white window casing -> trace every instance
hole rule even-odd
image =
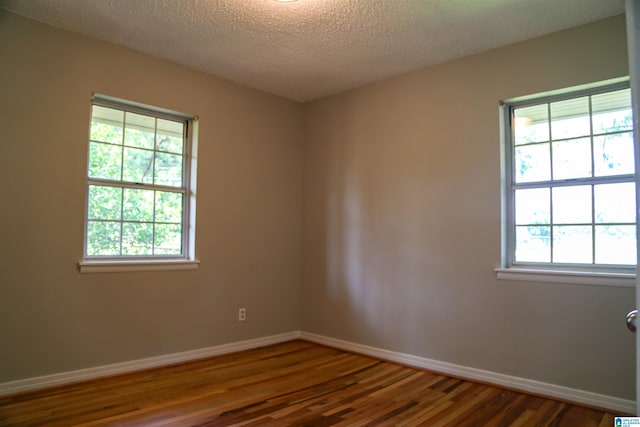
[[[94,93],[91,104],[92,114],[89,136],[83,258],[79,263],[80,273],[98,272],[172,270],[185,270],[198,268],[198,262],[195,256],[195,219],[197,136],[197,117],[177,112]]]
[[[502,262],[496,272],[499,279],[632,287],[636,270],[637,204],[635,194],[638,167],[635,163],[631,106],[628,79],[622,78],[596,84],[507,100],[500,103],[502,202]]]

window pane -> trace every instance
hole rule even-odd
[[[516,224],[550,224],[550,191],[547,187],[540,189],[533,189],[515,190]]]
[[[153,221],[154,205],[154,192],[151,190],[138,190],[125,188],[124,192],[123,219],[129,221],[137,221],[141,222],[146,221]]]
[[[636,265],[636,226],[601,226],[599,225],[595,227],[596,231],[596,263],[607,264]]]
[[[635,223],[635,183],[617,183],[615,184],[608,184],[596,185],[594,189],[595,193],[595,223]]]
[[[99,186],[91,185],[89,187],[88,206],[88,219],[113,220],[121,220],[122,189],[121,188],[105,186]]]
[[[592,263],[592,230],[591,226],[554,226],[553,247],[553,262],[560,263]]]
[[[583,139],[566,140],[553,143],[553,176],[554,180],[592,177],[591,147],[591,142],[590,138],[581,138]]]
[[[154,252],[157,256],[159,254],[170,255],[180,255],[182,251],[182,225],[164,224],[155,224],[155,241]]]
[[[553,224],[569,224],[592,223],[592,201],[591,186],[573,186],[571,187],[559,187],[553,188]]]
[[[519,183],[526,182],[545,181],[550,180],[550,156],[548,143],[515,147],[515,182]]]
[[[90,143],[89,162],[89,167],[88,174],[90,178],[100,178],[104,179],[121,180],[122,147],[113,145],[92,142]]]
[[[182,221],[183,198],[181,193],[164,192],[158,191],[156,193],[156,213],[155,217],[157,222],[166,222],[181,223]]]
[[[635,173],[634,158],[634,145],[632,132],[594,137],[594,154],[595,176],[605,176],[631,174]]]
[[[583,97],[556,102],[550,104],[551,112],[551,135],[553,140],[585,136],[590,134],[589,105],[589,97]]]
[[[155,128],[155,118],[149,116],[126,112],[125,145],[142,148],[152,149],[154,148]]]
[[[190,160],[188,130],[190,120],[184,119],[182,113],[172,114],[166,110],[160,113],[156,108],[137,105],[128,112],[128,102],[95,95],[94,102],[108,107],[92,104],[88,156],[88,179],[85,240],[86,251],[85,256],[105,256],[113,259],[120,258],[186,256],[187,249],[183,247],[187,237],[186,232],[189,228],[188,217],[185,213],[186,200],[190,183],[189,177],[185,173],[186,160]]]
[[[182,187],[182,165],[183,157],[180,155],[161,153],[157,153],[155,165],[156,168],[155,173],[155,184],[177,187]]]
[[[632,119],[631,96],[630,89],[616,91],[592,96],[593,126],[593,131],[595,134],[625,130],[631,130],[633,126]]]
[[[153,151],[130,148],[124,148],[124,155],[123,180],[132,182],[147,183],[153,183]]]
[[[115,256],[120,255],[120,222],[95,221],[88,221],[87,228],[87,256]]]
[[[515,260],[518,262],[551,262],[550,249],[550,226],[516,226],[516,237]]]
[[[147,223],[123,223],[122,255],[153,255],[153,224]]]
[[[512,261],[519,264],[534,263],[590,265],[588,267],[636,265],[636,218],[637,214],[635,149],[630,88],[610,90],[599,88],[591,92],[581,91],[561,100],[546,94],[531,99],[531,104],[518,106],[508,105],[512,115],[506,135],[512,136],[511,158],[507,158],[512,205],[508,206],[506,219],[512,228],[508,233],[515,247]]]
[[[533,106],[514,109],[514,144],[518,145],[535,142],[542,142],[549,141],[548,105],[549,104],[542,104]]]
[[[122,144],[124,114],[122,111],[101,106],[93,105],[92,108],[92,118],[90,134],[90,139],[94,141],[108,142],[114,144]]]
[[[165,151],[178,154],[183,154],[184,136],[184,123],[171,121],[162,119],[158,119],[158,129],[156,149],[161,151]]]

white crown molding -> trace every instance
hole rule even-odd
[[[603,409],[619,414],[634,414],[636,409],[635,401],[590,392],[537,381],[454,364],[412,355],[350,342],[307,332],[301,332],[300,338],[315,343],[394,362],[435,372],[494,385],[547,397]]]
[[[0,383],[0,396],[58,385],[110,376],[164,366],[192,361],[229,353],[251,349],[273,344],[294,340],[300,337],[300,333],[296,331],[286,333],[242,341],[189,351],[147,358],[78,370]]]

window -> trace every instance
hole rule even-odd
[[[105,261],[124,263],[135,261],[163,261],[169,262],[193,260],[194,227],[191,167],[194,117],[94,94],[92,105],[89,137],[86,220],[84,252],[84,262],[81,267]]]
[[[636,264],[636,173],[630,88],[625,81],[608,85],[505,102],[502,107],[504,128],[503,142],[504,178],[504,211],[503,250],[504,266],[572,271],[633,272]]]

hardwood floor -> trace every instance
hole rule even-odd
[[[596,410],[452,378],[301,341],[293,341],[266,347],[179,365],[9,396],[0,399],[0,426],[68,426],[75,425],[162,426],[382,426],[546,426],[613,427],[613,415]]]

